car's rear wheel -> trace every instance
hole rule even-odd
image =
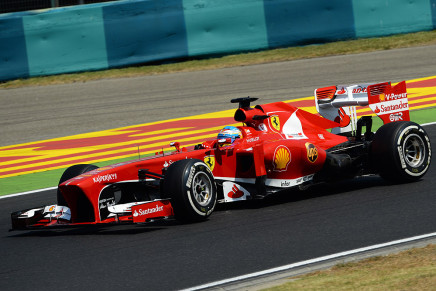
[[[170,198],[176,219],[185,222],[192,222],[204,220],[210,216],[215,207],[217,199],[217,191],[213,175],[208,166],[200,160],[194,159],[184,159],[176,162],[170,165],[165,175],[163,186],[163,198]]]
[[[388,180],[396,182],[406,182],[415,181],[423,177],[427,171],[429,167],[431,159],[431,146],[430,141],[426,132],[420,125],[413,122],[405,121],[400,121],[383,125],[375,134],[371,147],[372,164],[382,177]]]
[[[68,180],[82,174],[98,168],[97,166],[89,164],[77,164],[79,165],[74,165],[66,169],[60,179],[59,184],[59,185]],[[63,206],[68,206],[66,201],[58,188],[57,193],[57,204]]]

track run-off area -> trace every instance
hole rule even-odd
[[[235,125],[233,118],[234,109],[217,112],[143,124],[64,137],[15,145],[0,147],[0,184],[2,179],[31,173],[35,173],[64,168],[74,164],[87,163],[95,163],[121,159],[130,157],[134,158],[152,154],[159,151],[170,151],[169,142],[180,142],[181,146],[191,146],[202,142],[207,139],[214,138],[220,129],[226,125]],[[436,106],[436,76],[417,79],[407,80],[407,87],[410,110],[413,111],[430,108]],[[315,114],[314,96],[296,99],[286,100],[285,102]],[[358,116],[365,115],[374,115],[367,106],[357,108]]]

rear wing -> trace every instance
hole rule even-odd
[[[316,108],[320,115],[328,119],[338,123],[338,127],[333,129],[332,133],[352,132],[356,130],[357,118],[356,106],[368,106],[378,116],[383,120],[384,124],[391,122],[402,120],[410,120],[406,86],[406,82],[403,81],[392,87],[390,82],[378,83],[368,83],[353,85],[342,85],[319,88],[315,90],[315,98]]]

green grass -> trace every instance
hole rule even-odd
[[[293,60],[337,55],[352,54],[392,49],[436,44],[436,31],[422,32],[384,37],[352,40],[335,42],[318,45],[312,45],[278,49],[249,53],[239,54],[213,58],[190,60],[168,64],[158,65],[148,65],[100,71],[68,74],[64,74],[60,75],[16,80],[0,83],[0,88],[13,88],[25,86],[39,86],[68,83],[83,82],[94,80],[113,78],[123,78],[179,72],[206,70],[231,67]]]
[[[65,169],[58,169],[44,172],[23,175],[5,178],[0,178],[0,196],[40,189],[56,186],[62,174]],[[436,120],[436,108],[432,108],[430,109],[418,110],[410,112],[411,116],[411,120],[421,124],[434,121]],[[101,167],[107,165],[130,160],[137,159],[136,155],[129,158],[108,161],[97,163],[95,164]],[[382,121],[378,118],[373,118],[373,132],[382,125]]]
[[[412,249],[396,254],[380,257],[374,257],[359,262],[340,264],[330,269],[312,273],[295,278],[292,282],[264,290],[272,291],[293,290],[321,290],[325,291],[348,290],[417,290],[421,291],[430,290],[435,290],[436,282],[436,245],[430,245],[424,248]]]

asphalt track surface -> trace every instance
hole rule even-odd
[[[372,53],[311,59],[206,71],[109,80],[51,86],[0,90],[0,146],[22,143],[144,123],[217,111],[234,108],[234,104],[230,104],[229,99],[248,96],[261,98],[260,103],[288,100],[294,98],[311,96],[315,88],[333,85],[369,82],[399,81],[436,75],[436,46],[423,47],[374,52]]]
[[[0,200],[0,259],[0,290],[26,290],[60,288],[68,290],[83,288],[107,289],[176,290],[335,253],[436,231],[436,198],[435,183],[436,165],[434,159],[425,179],[415,183],[391,186],[378,177],[367,177],[330,185],[317,186],[303,192],[294,191],[270,198],[261,206],[244,203],[220,206],[207,222],[187,225],[174,222],[142,226],[119,226],[102,229],[95,228],[29,232],[30,231],[8,232],[10,226],[9,215],[11,211],[48,204],[54,202],[55,190]],[[154,111],[139,121],[128,121],[128,117],[122,122],[141,123],[171,116],[179,111],[180,116],[229,108],[215,105],[218,94],[222,100],[248,95],[259,97],[267,95],[266,102],[308,96],[314,88],[339,83],[385,80],[396,81],[433,75],[435,46],[386,52],[292,62],[188,74],[199,78],[209,74],[221,80],[209,80],[207,85],[191,80],[193,99],[169,107],[162,104],[159,108],[161,115],[153,117]],[[76,84],[77,99],[98,102],[90,97],[99,88],[107,88],[111,83],[127,82],[128,80],[92,82],[94,92],[83,89],[90,84]],[[30,140],[46,138],[43,125],[46,121],[56,128],[63,125],[56,123],[65,104],[59,101],[57,109],[46,110],[53,115],[41,115],[41,136],[26,136]],[[70,130],[56,129],[57,137],[85,131],[124,125],[117,123],[105,123],[105,118],[96,114],[102,128],[90,128],[78,121]],[[40,100],[45,100],[45,96],[66,91],[61,89],[72,85],[1,91],[3,101],[3,92],[20,95],[16,92],[34,91],[31,97],[41,90]],[[138,78],[131,81],[147,84],[151,78],[184,80],[184,74]],[[210,89],[216,96],[205,101],[200,97],[209,84],[213,84]],[[94,106],[95,110],[102,107],[115,113],[122,102],[118,104]],[[43,106],[32,109],[32,102],[26,103],[27,113],[44,112]],[[436,140],[436,125],[425,127],[432,141]],[[24,133],[31,122],[23,120],[15,129]],[[309,75],[319,75],[321,70],[327,70],[317,84]],[[376,68],[364,68],[368,60],[378,58],[373,64]],[[246,76],[257,70],[259,79],[255,80]],[[194,103],[208,104],[208,108],[195,108]],[[70,113],[81,119],[80,109]],[[298,69],[301,74],[299,81],[287,79],[298,76]],[[88,110],[86,106],[77,101],[76,106]],[[411,59],[424,68],[413,67]],[[217,83],[236,85],[222,88]],[[132,95],[138,94],[143,90],[132,89]],[[189,96],[188,92],[179,91],[179,96]],[[176,88],[168,89],[168,84],[162,89],[177,92]],[[133,112],[127,108],[123,111],[130,116]],[[11,144],[22,141],[12,138]],[[254,93],[243,92],[245,87]],[[130,96],[126,90],[123,97]],[[325,68],[331,66],[331,73]],[[51,102],[43,101],[47,106]],[[270,75],[277,72],[276,77]]]

